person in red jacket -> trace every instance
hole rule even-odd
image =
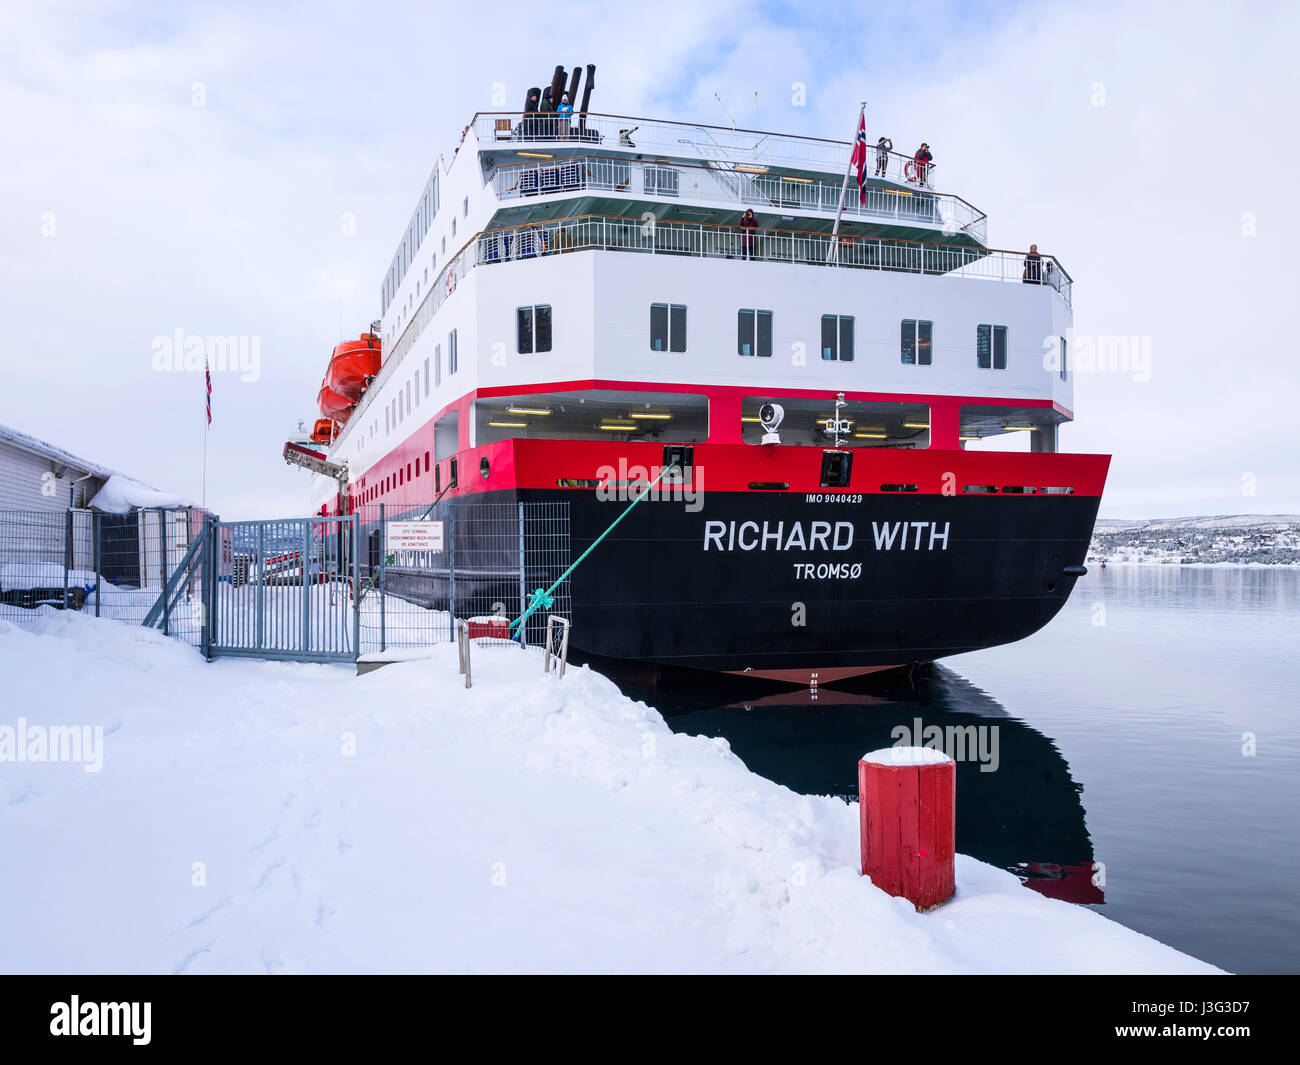
[[[923,186],[928,186],[928,172],[933,159],[927,143],[923,143],[914,155],[914,160],[917,182]]]
[[[738,224],[746,231],[742,235],[742,246],[744,259],[755,259],[757,221],[752,209],[747,209]]]

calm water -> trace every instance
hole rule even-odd
[[[1150,567],[1091,569],[1062,612],[1045,630],[1018,644],[954,658],[920,676],[858,685],[858,692],[781,693],[735,685],[710,690],[650,689],[625,680],[624,689],[660,708],[677,731],[724,737],[751,769],[803,793],[853,796],[858,755],[892,743],[891,730],[898,725],[976,726],[986,745],[957,767],[957,849],[1020,873],[1042,893],[1094,907],[1109,917],[1214,964],[1239,972],[1300,972],[1300,714],[1296,713],[1300,666],[1300,570]],[[1254,736],[1255,755],[1243,754],[1248,733]]]

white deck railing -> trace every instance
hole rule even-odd
[[[802,264],[810,266],[891,271],[1009,283],[1026,283],[1026,257],[1024,253],[955,245],[791,231],[670,222],[590,215],[531,225],[484,231],[474,236],[445,267],[408,322],[358,409],[363,409],[390,367],[399,362],[462,279],[475,267],[586,250],[594,250]],[[1051,288],[1069,305],[1073,280],[1054,257],[1044,255],[1038,270],[1039,284]]]
[[[797,167],[839,175],[847,171],[852,145],[847,142],[779,133],[597,113],[569,116],[567,120],[553,113],[522,114],[517,112],[476,113],[472,123],[478,141],[484,150],[494,143],[509,143],[512,147],[541,146],[596,146],[642,153],[650,152],[755,166],[768,164]],[[902,184],[912,183],[932,188],[935,164],[931,164],[926,175],[918,175],[911,156],[888,151],[878,167],[876,147],[868,144],[868,173]]]
[[[515,201],[550,195],[570,195],[583,192],[601,192],[662,201],[684,200],[726,204],[768,211],[801,211],[833,216],[839,205],[843,182],[826,179],[802,179],[737,170],[729,167],[678,164],[614,157],[583,155],[562,158],[551,162],[502,165],[493,171],[491,182],[499,201]],[[950,234],[964,232],[983,244],[986,239],[986,216],[961,198],[953,195],[867,184],[865,204],[861,203],[856,183],[850,182],[845,197],[843,217],[932,227]]]

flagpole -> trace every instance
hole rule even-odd
[[[205,426],[203,446],[202,479],[201,509],[206,510],[206,473],[207,451],[209,424],[205,412]]]
[[[838,232],[847,191],[848,182],[852,169],[853,151],[851,150],[849,160],[843,180],[838,206],[833,228],[831,246],[828,254],[827,263],[837,262],[838,256]],[[865,100],[860,105],[859,121],[854,125],[852,142],[856,148],[858,132],[863,123],[865,115]],[[865,158],[862,165],[865,167]]]

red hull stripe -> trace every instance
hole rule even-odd
[[[406,440],[361,474],[354,490],[354,502],[420,503],[433,499],[433,424],[452,410],[459,410],[460,446],[465,448],[474,398],[592,390],[631,390],[704,394],[710,397],[712,424],[729,426],[728,432],[715,431],[709,443],[695,444],[695,466],[704,469],[704,490],[748,491],[752,482],[786,483],[795,493],[820,491],[820,448],[783,446],[767,448],[739,443],[739,407],[742,397],[762,392],[761,386],[710,386],[591,379],[472,390],[435,412]],[[850,492],[880,493],[885,485],[914,485],[920,494],[962,494],[967,486],[1071,488],[1076,495],[1101,495],[1110,456],[963,451],[933,446],[924,450],[857,448]],[[557,479],[597,479],[601,466],[661,465],[661,444],[517,439],[460,451],[458,458],[460,486],[446,497],[515,488],[557,488]],[[1070,419],[1073,413],[1054,401],[981,396],[945,396],[845,391],[846,399],[926,403],[935,411],[969,405],[1003,405],[1052,409]],[[817,398],[831,395],[825,390],[781,389],[783,395]],[[489,478],[479,477],[479,461],[489,458]],[[442,484],[447,483],[448,459],[443,459]]]

